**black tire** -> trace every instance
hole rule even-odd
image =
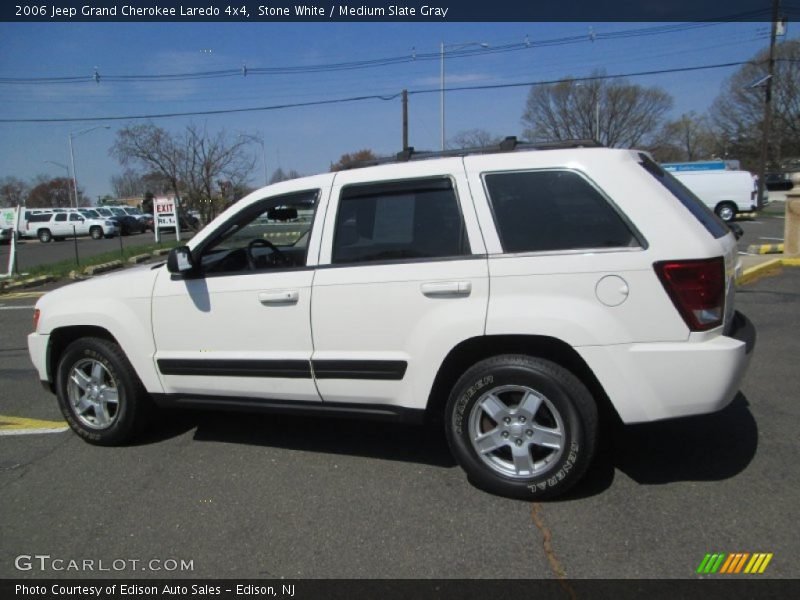
[[[505,496],[530,500],[548,499],[562,494],[580,480],[591,462],[596,447],[598,420],[597,406],[588,390],[576,376],[566,369],[550,361],[526,355],[501,355],[478,362],[461,376],[451,392],[445,411],[445,430],[451,450],[473,484],[489,492]],[[503,409],[494,412],[499,417],[496,423],[489,415],[486,407]],[[479,452],[473,439],[486,441],[483,452]],[[529,468],[519,468],[517,459]]]
[[[101,227],[97,226],[94,226],[90,228],[90,234],[91,238],[95,240],[99,240],[103,238],[103,231]]]
[[[733,221],[737,213],[737,207],[734,203],[730,202],[722,202],[715,208],[715,212],[718,217],[727,223]]]
[[[49,229],[41,229],[37,231],[37,236],[40,242],[45,243],[49,243],[52,239],[52,235]]]
[[[119,346],[104,339],[88,337],[76,340],[68,346],[59,360],[56,377],[56,391],[59,406],[64,417],[72,429],[87,442],[98,445],[119,445],[133,440],[144,428],[153,410],[152,402],[127,358]],[[108,399],[109,392],[116,392],[116,406]],[[92,388],[91,381],[102,383],[106,387]],[[103,367],[99,369],[99,377],[94,377],[95,367],[98,363]],[[85,380],[76,376],[79,370],[86,376]],[[86,400],[88,408],[80,409],[80,405]],[[78,383],[79,379],[84,382],[85,388]],[[96,395],[89,400],[90,393]]]

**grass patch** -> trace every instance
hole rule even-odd
[[[119,249],[90,257],[81,258],[80,265],[76,265],[74,258],[29,268],[25,272],[24,278],[45,275],[51,275],[58,278],[66,277],[72,270],[82,271],[87,267],[101,264],[117,260],[127,261],[130,257],[142,254],[149,254],[158,249],[171,248],[186,242],[169,241],[158,244],[152,244],[123,247],[121,251]]]

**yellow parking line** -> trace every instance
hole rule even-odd
[[[0,415],[0,436],[37,434],[50,433],[59,433],[68,430],[68,426],[66,422],[62,421],[51,421]]]
[[[34,298],[38,298],[42,296],[48,292],[42,291],[38,291],[36,292],[20,292],[5,294],[1,296],[0,295],[0,299],[6,300],[17,299]]]

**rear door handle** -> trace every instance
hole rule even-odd
[[[299,299],[299,292],[296,290],[277,290],[279,291],[261,292],[258,295],[259,302],[263,305],[267,306],[274,305],[283,305],[296,304]]]
[[[421,292],[427,297],[445,297],[470,296],[472,286],[470,281],[447,281],[445,282],[430,282],[421,284]]]

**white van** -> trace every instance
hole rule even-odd
[[[675,171],[670,173],[675,177],[697,196],[723,220],[729,222],[733,220],[737,213],[755,211],[757,207],[757,184],[755,179],[748,171],[738,170],[708,170],[706,171]]]

